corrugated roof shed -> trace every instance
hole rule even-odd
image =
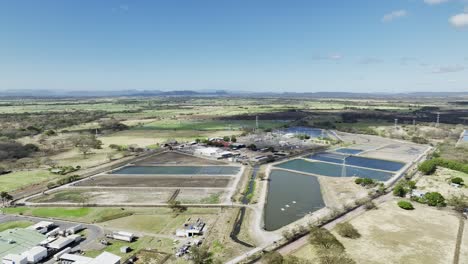
[[[116,264],[120,263],[120,257],[111,253],[107,252],[104,252],[98,256],[92,261],[88,264],[100,264],[104,263],[109,264]]]

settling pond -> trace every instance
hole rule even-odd
[[[338,154],[334,154],[323,152],[325,153],[320,153],[311,155],[306,158],[308,158],[316,160],[330,162],[339,164],[343,164],[344,159],[345,160],[345,164],[355,166],[362,167],[370,169],[374,169],[390,171],[397,171],[403,168],[405,165],[404,163],[385,160],[376,159],[357,156],[350,156]]]
[[[322,133],[324,136],[328,136],[328,133],[324,130],[315,128],[303,127],[297,126],[295,127],[290,127],[283,130],[281,130],[285,133],[304,134],[309,136],[312,138],[316,138],[322,136]]]
[[[235,175],[240,172],[240,167],[234,166],[128,166],[114,171],[110,174],[124,174],[147,175],[210,175]]]
[[[315,211],[324,207],[325,205],[321,194],[320,185],[316,177],[307,175],[280,170],[271,170],[268,195],[264,211],[264,226],[265,230],[270,231],[276,230],[303,217],[307,214]]]
[[[355,155],[360,153],[364,151],[360,149],[344,148],[338,148],[340,149],[336,149],[335,152],[340,153],[346,154],[350,154]]]
[[[343,166],[339,164],[334,164],[316,161],[308,161],[301,159],[295,159],[290,161],[289,161],[276,165],[276,167],[285,169],[294,170],[299,172],[303,172],[332,177],[342,177],[343,170]],[[345,177],[354,177],[369,178],[380,181],[386,181],[394,175],[391,172],[379,171],[364,168],[360,168],[349,166],[345,166]]]

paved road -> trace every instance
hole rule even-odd
[[[105,231],[101,227],[94,225],[78,223],[78,222],[67,221],[45,218],[35,217],[29,216],[7,215],[0,215],[0,223],[4,223],[14,221],[30,221],[36,223],[42,221],[49,221],[53,222],[57,225],[62,229],[65,229],[76,225],[81,224],[87,229],[86,238],[80,243],[79,247],[82,249],[86,249],[92,245],[99,238],[103,237]]]

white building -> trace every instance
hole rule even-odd
[[[23,253],[22,255],[26,256],[28,263],[38,263],[42,260],[47,257],[48,253],[46,248],[41,246],[36,246]]]
[[[219,155],[220,149],[215,147],[202,147],[200,148],[196,148],[194,152],[195,155],[207,156],[208,157],[216,157]]]
[[[115,232],[110,236],[114,239],[128,242],[132,242],[135,238],[135,235],[132,233],[120,231],[119,232]]]
[[[95,258],[86,257],[78,255],[70,254],[67,253],[62,255],[59,259],[61,264],[120,264],[121,257],[115,255],[108,252],[104,252]]]
[[[54,241],[48,244],[48,248],[54,249],[58,251],[66,247],[75,242],[76,237],[72,236],[68,236],[70,237],[61,237]]]
[[[23,255],[13,254],[9,254],[5,256],[4,256],[2,260],[2,263],[5,264],[27,264],[28,262],[27,257]]]
[[[31,230],[35,230],[40,233],[43,234],[47,233],[48,229],[52,227],[54,224],[53,222],[45,221],[41,221],[31,226],[26,228],[26,229]]]

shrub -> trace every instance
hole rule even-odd
[[[355,181],[355,183],[363,186],[372,186],[376,184],[376,183],[373,179],[367,178],[357,178]]]
[[[377,207],[375,203],[371,200],[370,200],[364,203],[364,205],[365,209],[368,210],[376,209]]]
[[[407,185],[409,189],[416,189],[416,182],[414,181],[407,181]]]
[[[452,177],[451,182],[456,184],[460,184],[460,185],[464,183],[464,180],[462,178],[458,177],[454,178],[453,179]]]
[[[408,190],[404,187],[403,183],[399,183],[394,187],[393,194],[396,196],[403,197],[407,194]]]
[[[447,160],[442,158],[432,158],[434,159],[427,160],[420,164],[418,168],[421,172],[427,175],[433,174],[436,170],[437,166],[438,166],[458,171],[466,173],[468,173],[468,164],[466,164],[459,162],[451,160]]]
[[[418,144],[428,144],[429,142],[426,138],[414,136],[414,137],[411,138],[411,141]]]
[[[359,238],[361,236],[359,232],[348,222],[344,222],[346,223],[340,223],[336,225],[337,231],[340,236],[353,239]]]
[[[282,255],[276,251],[272,251],[267,253],[263,256],[262,261],[264,263],[278,264],[282,264],[284,259]]]
[[[441,207],[446,206],[445,199],[440,193],[436,192],[429,192],[424,195],[424,198],[426,202],[429,206],[434,206]]]
[[[398,206],[403,209],[408,210],[412,210],[414,209],[413,205],[410,202],[402,200],[398,202]]]
[[[312,227],[310,233],[309,239],[309,243],[315,246],[320,250],[329,250],[333,249],[337,252],[344,252],[344,246],[337,240],[335,236],[326,229],[319,227]]]
[[[464,195],[459,195],[461,196],[453,196],[449,199],[447,200],[447,204],[454,207],[453,208],[454,210],[460,212],[464,212],[465,208],[468,208],[468,197]]]
[[[430,175],[434,173],[435,172],[437,167],[434,161],[432,160],[428,160],[426,161],[425,161],[418,166],[418,170],[422,172],[422,173],[426,175]]]

